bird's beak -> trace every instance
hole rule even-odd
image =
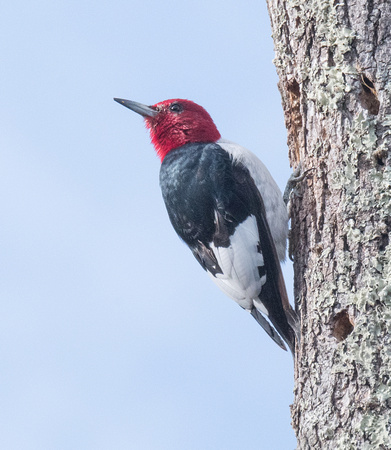
[[[114,98],[115,101],[119,103],[137,113],[144,117],[152,117],[156,116],[158,112],[154,109],[148,106],[134,101],[117,98]]]

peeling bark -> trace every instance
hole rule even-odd
[[[294,168],[300,161],[304,170],[311,169],[300,186],[300,195],[294,195],[291,201],[292,227],[291,237],[294,248],[295,294],[296,307],[302,322],[302,337],[295,364],[295,399],[292,409],[293,424],[298,440],[298,449],[391,449],[391,113],[391,3],[387,0],[346,0],[341,2],[325,0],[268,0],[276,55],[275,62],[288,134],[289,158]]]

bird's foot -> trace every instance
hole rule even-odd
[[[296,185],[303,180],[306,176],[308,172],[312,170],[312,168],[302,171],[302,166],[301,162],[300,162],[288,180],[287,184],[284,191],[283,198],[284,203],[287,205],[289,201],[292,191],[295,195],[300,196],[300,195],[296,189]]]

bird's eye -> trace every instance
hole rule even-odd
[[[170,108],[170,111],[177,113],[181,113],[183,110],[183,108],[181,104],[177,103],[173,103],[172,105],[171,103],[169,110]]]

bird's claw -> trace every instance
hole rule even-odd
[[[296,185],[304,179],[309,171],[312,170],[311,168],[304,171],[302,171],[302,165],[300,161],[298,165],[288,180],[287,184],[284,191],[283,198],[284,203],[287,205],[289,201],[292,191],[295,195],[300,196],[300,195],[296,189],[295,190]]]

